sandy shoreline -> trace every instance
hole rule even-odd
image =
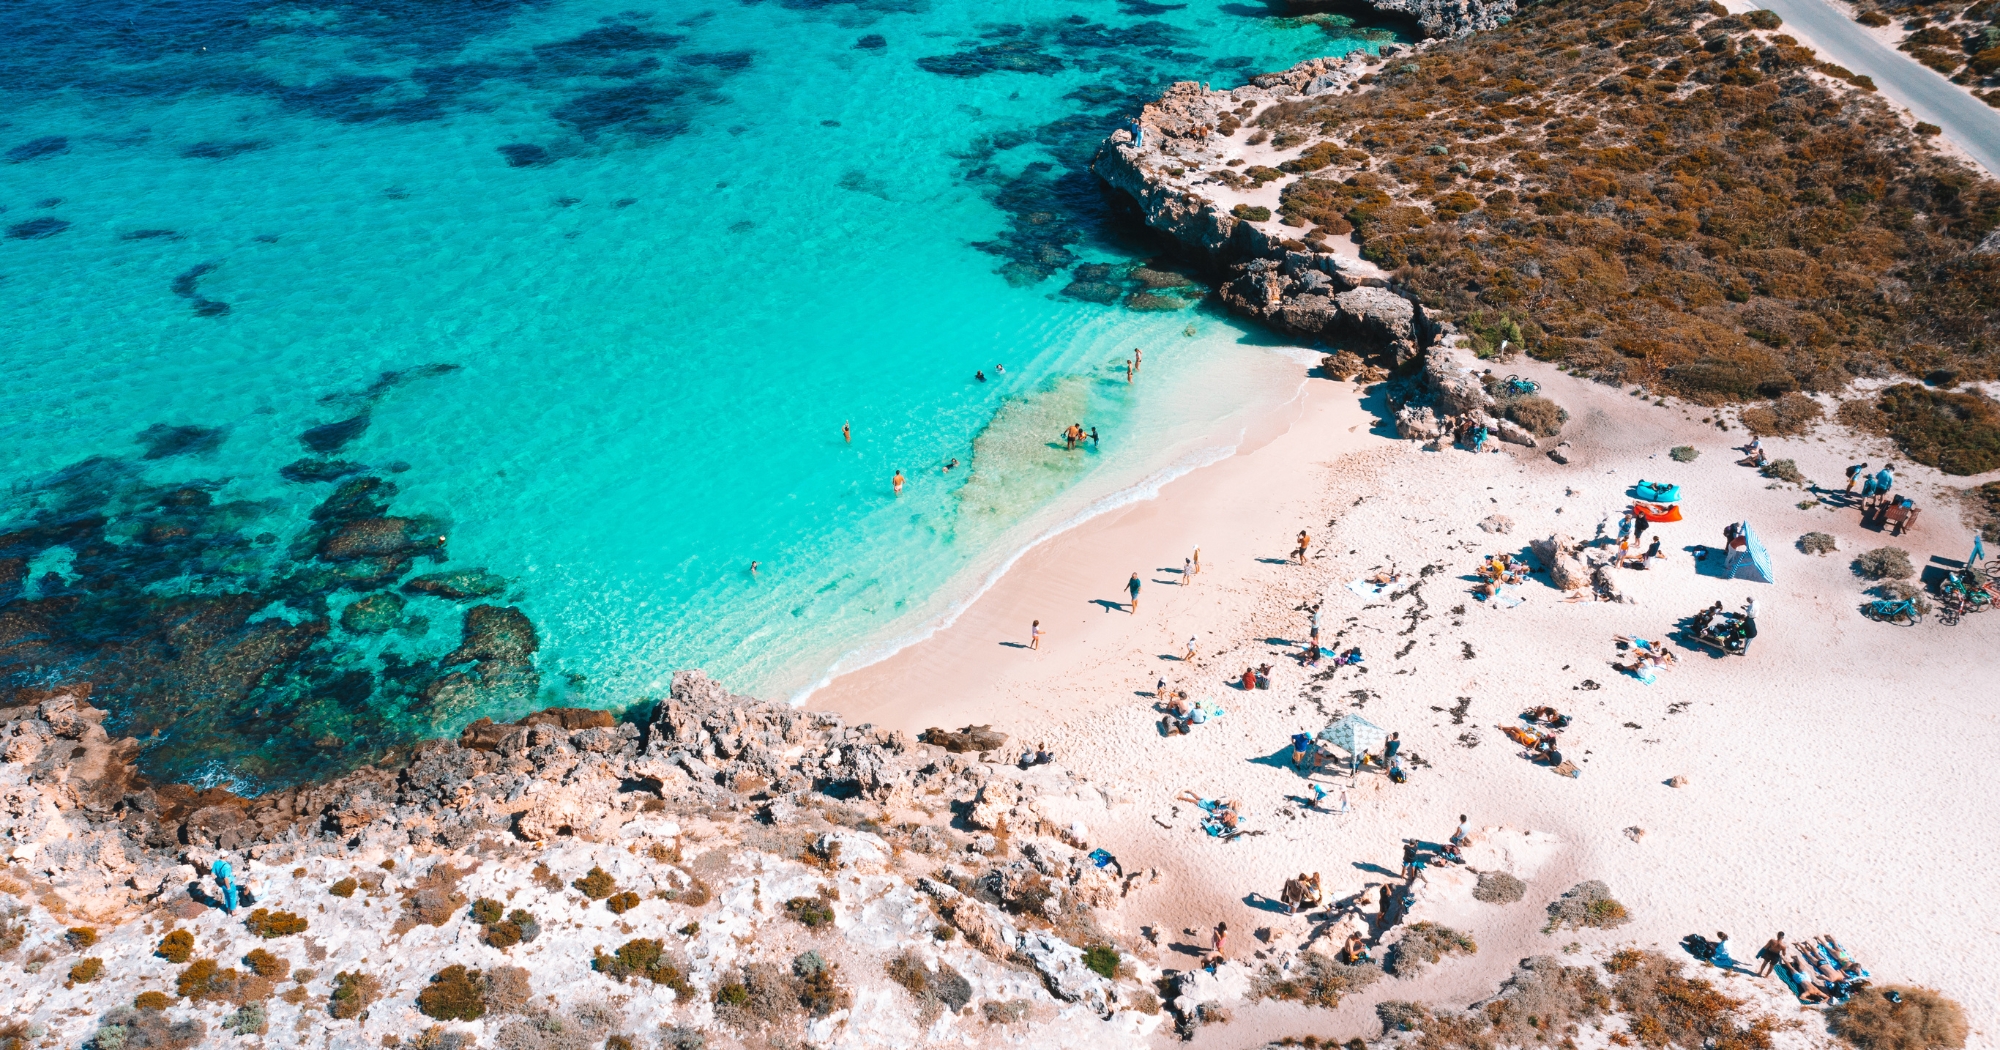
[[[1419,904],[1480,940],[1481,953],[1352,998],[1332,1015],[1275,1002],[1240,1010],[1238,1023],[1201,1033],[1204,1046],[1292,1034],[1375,1035],[1372,1003],[1398,997],[1461,1005],[1488,994],[1521,957],[1577,944],[1674,947],[1684,934],[1724,929],[1751,946],[1776,932],[1837,935],[1883,980],[1931,984],[1964,1003],[1981,1046],[2000,1030],[2000,996],[1967,943],[2000,945],[2000,877],[1978,863],[1976,822],[2000,722],[1982,701],[1993,617],[1900,629],[1864,620],[1849,558],[1874,545],[1904,545],[1917,561],[1962,558],[1972,542],[1932,471],[1899,460],[1899,488],[1928,508],[1920,529],[1898,540],[1863,529],[1854,510],[1795,507],[1806,494],[1733,464],[1745,433],[1701,424],[1701,408],[1665,407],[1531,363],[1514,363],[1572,413],[1568,467],[1514,445],[1495,453],[1429,452],[1385,434],[1348,384],[1313,380],[1295,417],[1229,459],[1167,484],[1158,497],[1099,517],[1030,551],[949,629],[824,688],[809,705],[899,730],[990,723],[1022,742],[1049,739],[1060,761],[1104,785],[1113,807],[1089,832],[1129,868],[1158,867],[1165,888],[1132,901],[1122,919],[1159,931],[1158,964],[1186,966],[1184,931],[1228,919],[1245,956],[1259,927],[1294,945],[1310,928],[1269,905],[1289,873],[1320,870],[1333,900],[1393,876],[1403,836],[1441,840],[1463,812],[1497,844],[1530,831],[1553,841],[1531,864],[1517,860],[1529,898],[1509,907],[1476,904],[1447,886]],[[1676,480],[1687,488],[1686,522],[1656,527],[1672,557],[1664,568],[1617,577],[1636,604],[1568,603],[1538,575],[1520,608],[1495,610],[1472,599],[1466,579],[1480,553],[1525,550],[1526,540],[1560,530],[1586,541],[1639,478]],[[1406,786],[1363,775],[1345,817],[1303,812],[1289,799],[1305,786],[1284,760],[1287,736],[1357,707],[1425,761]],[[1723,660],[1683,648],[1681,665],[1650,687],[1611,669],[1614,633],[1661,637],[1681,618],[1718,599],[1733,607],[1755,592],[1763,631],[1750,656]],[[1584,762],[1575,781],[1527,764],[1494,727],[1543,702],[1575,715],[1565,746]],[[1719,542],[1722,525],[1748,516],[1772,552],[1778,582],[1764,585],[1700,575],[1684,547]],[[1604,879],[1636,919],[1618,931],[1542,936],[1542,905],[1579,880]],[[1847,462],[1883,462],[1883,449],[1828,430],[1766,445],[1819,481],[1838,480]],[[1364,648],[1367,665],[1317,681],[1287,655],[1306,633],[1300,606],[1325,594],[1329,640]],[[1220,702],[1230,713],[1191,737],[1163,738],[1150,694],[1160,676]],[[1220,844],[1196,831],[1179,790],[1243,798],[1258,836]],[[1437,566],[1414,595],[1393,603],[1354,595],[1345,582],[1392,562],[1408,571]],[[1724,984],[1790,1017],[1799,1009],[1772,981],[1728,976]],[[1264,661],[1277,666],[1271,691],[1244,694],[1225,681]],[[1806,530],[1834,533],[1843,553],[1819,559],[1793,546]],[[1285,561],[1299,527],[1313,532],[1317,552],[1306,567]],[[1186,588],[1174,584],[1191,545],[1201,543],[1205,571]],[[1137,616],[1116,605],[1132,569],[1146,580]],[[1498,511],[1518,523],[1510,536],[1487,535],[1475,523]],[[1033,618],[1048,632],[1040,653],[1022,649]],[[1201,638],[1197,665],[1176,659],[1190,632]],[[1691,465],[1665,456],[1679,443],[1702,450]]]

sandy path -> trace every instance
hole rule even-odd
[[[1989,701],[1999,615],[1900,629],[1861,618],[1862,587],[1846,566],[1853,552],[1889,542],[1909,547],[1916,559],[1963,557],[1972,536],[1933,496],[1938,478],[1905,462],[1898,485],[1928,507],[1920,532],[1895,541],[1862,529],[1855,510],[1798,509],[1802,494],[1733,464],[1743,434],[1700,424],[1701,409],[1668,408],[1526,363],[1570,413],[1570,466],[1510,445],[1495,454],[1435,453],[1374,433],[1350,386],[1316,381],[1291,429],[1264,445],[1169,485],[1159,498],[1092,522],[1030,554],[951,629],[876,666],[837,680],[812,703],[903,730],[988,722],[1025,740],[1049,739],[1060,758],[1126,801],[1090,831],[1130,867],[1159,867],[1164,878],[1122,909],[1128,935],[1156,926],[1159,965],[1185,965],[1184,932],[1227,918],[1245,955],[1259,926],[1295,940],[1310,928],[1267,904],[1288,872],[1321,870],[1331,900],[1380,882],[1397,867],[1401,837],[1444,838],[1461,812],[1477,827],[1536,830],[1560,841],[1527,878],[1528,900],[1512,906],[1426,904],[1481,940],[1482,952],[1411,981],[1387,980],[1330,1015],[1275,1003],[1248,1009],[1197,1042],[1234,1045],[1277,1034],[1374,1035],[1373,1002],[1412,997],[1460,1005],[1488,994],[1519,958],[1572,943],[1675,945],[1685,933],[1727,930],[1752,948],[1775,931],[1840,936],[1881,979],[1933,984],[1962,1001],[1980,1032],[2000,1033],[2000,983],[1986,979],[1984,959],[2000,946],[2000,875],[1981,860],[1999,722]],[[1480,552],[1524,549],[1527,538],[1560,529],[1586,540],[1638,478],[1671,479],[1687,487],[1686,522],[1657,526],[1673,556],[1665,568],[1618,577],[1637,604],[1568,603],[1538,578],[1516,610],[1489,609],[1469,596],[1465,579]],[[1304,814],[1288,799],[1304,786],[1284,760],[1288,735],[1353,709],[1402,737],[1426,765],[1401,787],[1365,775],[1351,787],[1351,815]],[[1719,598],[1733,607],[1754,591],[1762,603],[1761,636],[1748,657],[1720,659],[1682,648],[1682,664],[1651,687],[1611,670],[1613,633],[1662,637],[1678,619]],[[1545,701],[1576,716],[1564,749],[1584,762],[1579,780],[1526,764],[1493,726]],[[1779,582],[1767,586],[1700,575],[1684,547],[1718,542],[1723,524],[1747,515],[1770,548]],[[1603,878],[1636,918],[1617,932],[1543,937],[1541,906],[1583,878]],[[1306,633],[1300,604],[1324,593],[1328,633],[1367,652],[1366,668],[1315,681],[1284,653]],[[1148,694],[1160,675],[1222,702],[1229,715],[1188,738],[1163,738]],[[1242,797],[1261,836],[1221,844],[1196,831],[1179,790]],[[1845,463],[1884,457],[1841,435],[1766,442],[1816,479],[1838,479]],[[1408,570],[1438,566],[1416,592],[1393,602],[1355,596],[1343,584],[1391,561]],[[1271,692],[1241,693],[1223,680],[1266,660],[1278,665]],[[1147,581],[1138,616],[1110,607],[1132,567]],[[1808,529],[1834,533],[1844,554],[1814,558],[1792,545]],[[1206,570],[1187,588],[1172,585],[1184,553],[1200,541]],[[1307,567],[1283,560],[1302,525],[1323,545]],[[1034,616],[1050,631],[1043,653],[1018,649]],[[1197,666],[1169,658],[1192,631],[1203,638]],[[1504,538],[1475,527],[1497,510],[1519,526]],[[1692,465],[1665,456],[1678,443],[1703,451]],[[1775,984],[1730,977],[1740,990]]]

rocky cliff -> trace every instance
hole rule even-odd
[[[1510,20],[1518,8],[1514,0],[1369,0],[1370,6],[1379,11],[1410,17],[1431,37],[1455,37],[1494,29]]]
[[[1128,127],[1110,135],[1093,165],[1101,179],[1133,200],[1149,226],[1173,238],[1186,250],[1229,276],[1219,294],[1234,311],[1306,340],[1356,340],[1392,354],[1398,366],[1408,366],[1439,332],[1418,302],[1394,289],[1389,274],[1362,258],[1354,246],[1318,237],[1309,242],[1281,221],[1275,180],[1284,147],[1267,144],[1260,134],[1237,134],[1265,108],[1287,101],[1357,90],[1373,58],[1360,52],[1342,59],[1312,59],[1284,72],[1258,76],[1247,86],[1216,92],[1192,81],[1173,84]],[[1383,52],[1393,56],[1400,48],[1390,44]]]
[[[937,734],[945,747],[731,694],[698,672],[682,672],[648,718],[634,725],[585,709],[550,709],[513,724],[473,723],[458,740],[426,742],[382,764],[334,779],[245,799],[222,789],[148,783],[132,770],[138,742],[109,738],[85,688],[22,696],[0,714],[0,804],[7,811],[0,895],[0,988],[21,1027],[70,1044],[192,1046],[233,1033],[261,1033],[277,1045],[569,1046],[700,1045],[703,1037],[800,1039],[824,1046],[906,1046],[932,1033],[969,1045],[1025,1038],[1057,1044],[1137,1045],[1165,1019],[1145,964],[1084,949],[1119,942],[1118,903],[1158,877],[1089,858],[1089,829],[1122,801],[1050,764],[1021,768],[1009,753],[952,751],[988,734]],[[211,866],[228,859],[249,898],[227,915]]]

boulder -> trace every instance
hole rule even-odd
[[[1509,534],[1513,531],[1514,523],[1510,517],[1500,514],[1492,514],[1478,523],[1478,527],[1483,531],[1494,534]]]
[[[1112,1011],[1113,989],[1109,981],[1084,965],[1082,950],[1048,933],[1040,931],[1021,931],[1016,942],[1016,950],[1040,975],[1047,990],[1061,1001],[1086,1003],[1102,1015],[1109,1016]]]
[[[1004,746],[1009,738],[1007,734],[996,731],[989,725],[967,726],[956,732],[949,732],[937,727],[928,728],[919,737],[919,741],[937,746],[954,753],[968,753],[994,750]]]
[[[1458,347],[1440,343],[1434,345],[1426,352],[1423,373],[1425,386],[1434,393],[1440,412],[1449,415],[1483,414],[1492,406],[1493,400],[1477,376],[1474,367],[1475,359]]]
[[[1411,301],[1384,288],[1362,287],[1339,293],[1334,300],[1339,309],[1339,325],[1344,329],[1377,341],[1393,351],[1399,368],[1414,360],[1417,354],[1416,307]]]
[[[1591,579],[1581,560],[1574,540],[1565,534],[1557,534],[1547,539],[1530,540],[1529,549],[1548,573],[1553,585],[1565,591],[1579,590],[1590,586]]]
[[[379,593],[366,596],[352,603],[342,610],[340,620],[342,627],[351,633],[360,634],[374,634],[388,631],[401,624],[405,605],[404,599],[393,593]]]
[[[1537,448],[1537,441],[1532,434],[1511,420],[1501,418],[1493,421],[1493,430],[1501,440],[1530,448]]]
[[[481,567],[420,575],[404,583],[402,588],[405,593],[427,595],[457,601],[488,597],[503,592],[508,584],[507,578],[488,572]]]
[[[1407,404],[1398,410],[1396,425],[1398,434],[1405,439],[1418,440],[1435,440],[1442,436],[1442,426],[1435,412],[1429,407]]]

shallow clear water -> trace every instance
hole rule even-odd
[[[1108,208],[1085,164],[1106,130],[1175,78],[1235,84],[1252,73],[1363,45],[1366,31],[1289,23],[1252,6],[783,0],[759,3],[254,4],[198,1],[161,5],[95,2],[16,6],[23,32],[0,59],[0,331],[0,477],[13,491],[0,530],[33,520],[50,474],[93,455],[116,458],[125,484],[209,481],[216,501],[256,501],[241,531],[292,536],[333,484],[281,478],[309,427],[365,417],[333,455],[395,481],[397,513],[435,515],[449,534],[450,568],[490,568],[540,632],[538,703],[627,704],[684,666],[704,666],[739,690],[787,696],[936,622],[1033,537],[1226,449],[1245,421],[1290,391],[1297,364],[1205,307],[1153,313],[1063,296],[1078,262],[1128,267],[1156,249]],[[311,652],[340,666],[435,660],[459,642],[459,605],[418,596],[405,630],[361,638],[332,627]],[[288,735],[368,743],[302,691],[267,729],[166,764],[212,778],[285,779],[282,763],[240,761]],[[259,592],[276,555],[253,553],[176,579],[184,593]],[[186,452],[142,460],[138,433],[157,424],[222,428]],[[60,676],[61,667],[17,647],[0,665],[18,685]],[[119,714],[127,727],[168,742],[194,731],[158,715]],[[259,615],[337,617],[353,591]],[[1099,428],[1100,447],[1066,453],[1058,435],[1072,421]],[[25,594],[34,600],[67,554],[43,550]],[[388,721],[424,722],[406,700],[377,699]],[[1144,346],[1141,381],[1127,386],[1121,361]]]

